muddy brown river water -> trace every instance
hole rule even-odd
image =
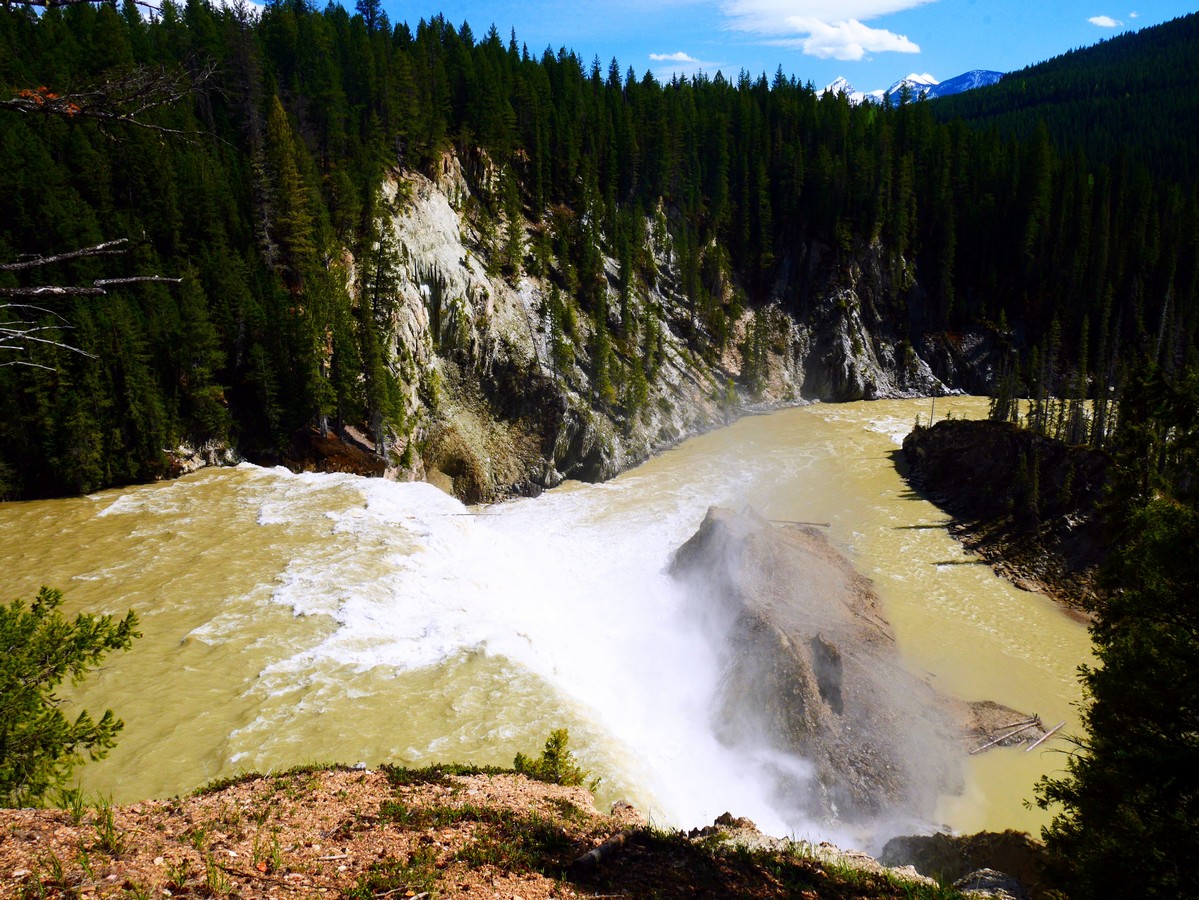
[[[673,550],[695,531],[709,505],[752,506],[768,518],[827,523],[829,536],[878,587],[907,665],[946,692],[968,699],[992,699],[1077,731],[1075,667],[1091,657],[1086,630],[1044,597],[1019,591],[961,551],[937,509],[910,492],[893,464],[900,440],[930,400],[808,406],[755,417],[693,439],[604,485],[567,484],[536,499],[470,509],[429,486],[243,467],[202,472],[171,482],[58,501],[0,504],[0,540],[8,597],[31,597],[41,583],[63,588],[70,611],[140,612],[144,637],[69,697],[95,712],[111,706],[128,724],[111,758],[81,769],[83,788],[121,802],[183,793],[215,777],[318,761],[425,764],[440,761],[510,764],[516,751],[536,751],[552,728],[566,726],[583,765],[604,777],[600,800],[628,797],[663,823],[691,827],[730,809],[776,834],[844,839],[836,823],[784,820],[773,810],[766,782],[713,738],[709,710],[716,668],[679,589],[663,572]],[[967,758],[965,792],[940,799],[936,822],[879,824],[879,832],[944,825],[960,830],[1039,827],[1045,813],[1023,807],[1037,777],[1062,766],[1064,741],[1033,750],[998,750]],[[985,415],[982,398],[937,399],[936,417]]]

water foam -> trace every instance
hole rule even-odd
[[[322,491],[342,491],[347,502],[325,513],[330,523],[328,540],[292,561],[280,578],[271,600],[300,616],[324,616],[332,625],[317,642],[265,667],[256,689],[279,696],[296,691],[297,682],[314,686],[296,701],[306,706],[338,693],[336,671],[403,673],[447,664],[471,651],[504,658],[552,686],[560,704],[577,711],[611,742],[607,756],[629,767],[620,780],[634,784],[671,825],[701,825],[730,808],[776,833],[811,833],[815,826],[774,811],[767,780],[756,775],[757,767],[720,744],[712,733],[710,711],[719,665],[687,607],[687,599],[665,570],[673,550],[695,530],[709,502],[727,502],[750,475],[730,466],[727,480],[709,480],[703,489],[656,493],[636,476],[606,485],[561,491],[488,509],[470,509],[430,486],[334,476],[275,474],[277,481],[261,500],[258,521],[264,528],[285,521],[312,504]],[[269,721],[250,725],[249,732],[269,730]],[[802,770],[800,760],[785,763]]]

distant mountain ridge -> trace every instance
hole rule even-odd
[[[1155,177],[1164,177],[1189,185],[1199,181],[1199,13],[1193,13],[1162,24],[1123,34],[1008,74],[993,90],[964,93],[932,106],[933,116],[942,121],[958,119],[1018,140],[1033,140],[1042,130],[1054,144],[1067,153],[1082,152],[1092,164],[1114,165],[1123,159],[1137,162]]]
[[[930,74],[913,73],[893,83],[889,88],[865,92],[857,90],[845,77],[839,77],[825,87],[825,91],[836,93],[844,92],[851,103],[876,102],[881,103],[888,95],[892,104],[897,104],[904,87],[910,89],[913,99],[923,97],[929,99],[949,96],[997,83],[1005,74],[990,70],[976,69],[940,82]]]
[[[978,88],[990,86],[997,83],[1004,77],[1004,73],[991,70],[975,69],[939,83],[930,89],[927,94],[928,99],[934,99],[958,94]]]

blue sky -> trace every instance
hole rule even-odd
[[[742,69],[771,76],[780,64],[785,72],[820,88],[842,74],[860,91],[884,88],[909,73],[929,73],[941,81],[975,68],[1010,71],[1098,41],[1196,11],[1195,1],[1152,0],[1140,6],[1133,0],[795,0],[601,0],[594,2],[447,0],[436,1],[383,0],[392,22],[406,21],[415,28],[418,20],[442,13],[457,26],[467,20],[478,37],[494,23],[506,40],[511,28],[536,56],[548,46],[574,49],[588,62],[598,54],[605,67],[614,55],[624,72],[630,64],[639,76],[649,69],[661,78],[698,71],[734,77]]]

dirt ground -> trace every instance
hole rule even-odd
[[[609,815],[597,811],[587,789],[540,783],[514,774],[446,774],[439,769],[417,771],[304,768],[277,775],[247,777],[189,797],[117,807],[78,806],[72,809],[0,810],[0,897],[144,898],[189,897],[270,898],[480,898],[514,900],[585,897],[956,897],[909,870],[884,870],[868,857],[766,838],[743,819],[687,835],[649,830],[637,810],[621,804]],[[580,858],[604,844],[613,852],[601,862]]]

